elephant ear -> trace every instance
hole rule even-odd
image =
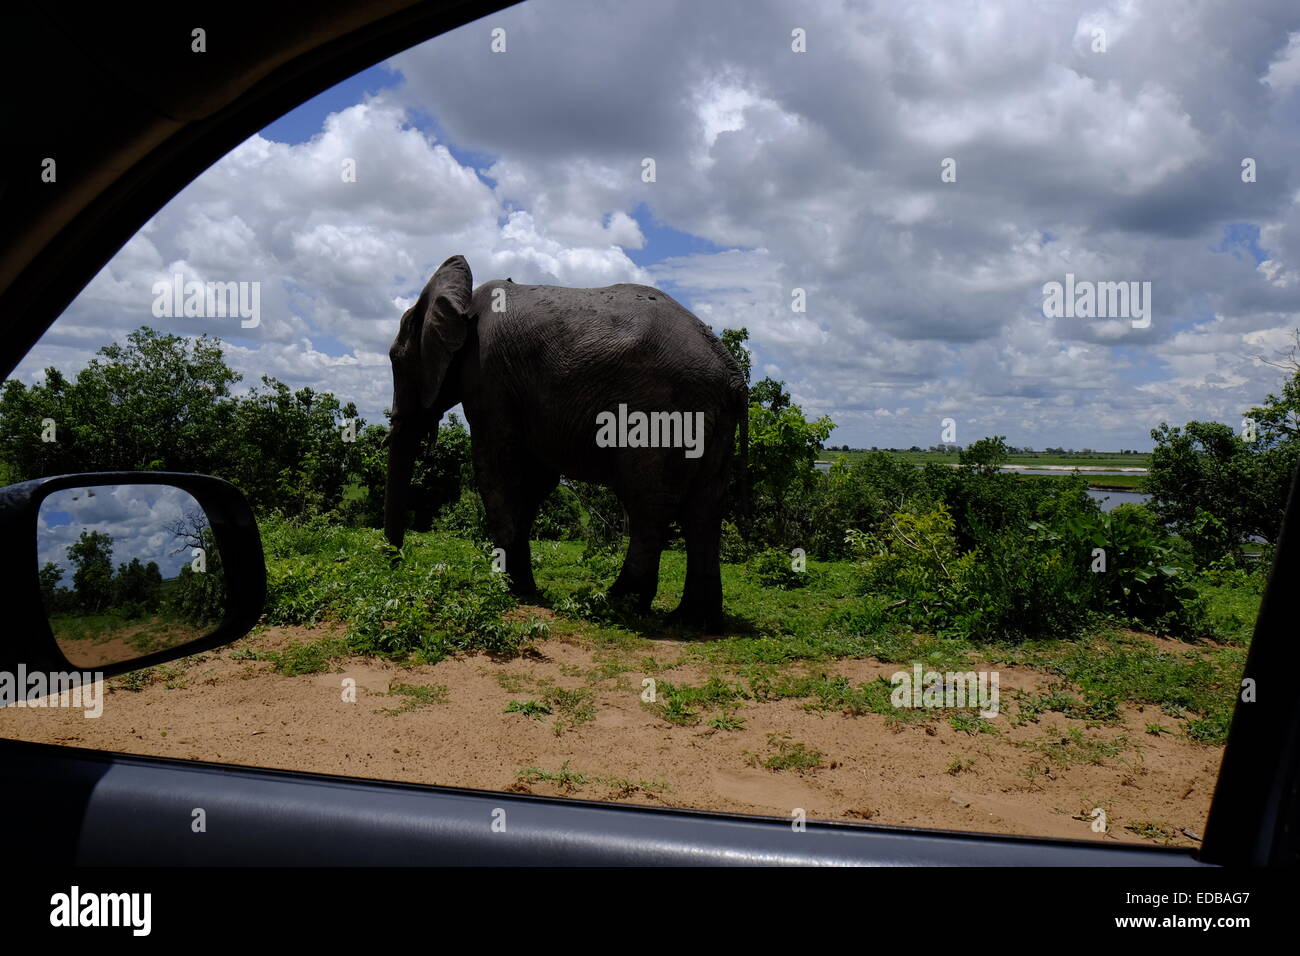
[[[460,254],[447,259],[438,269],[424,290],[417,308],[423,307],[420,337],[421,369],[421,397],[424,408],[429,408],[435,400],[453,356],[464,344],[468,328],[468,315],[472,292],[472,274],[466,259]]]

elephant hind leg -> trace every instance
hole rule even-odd
[[[681,524],[687,552],[686,580],[681,601],[672,616],[688,625],[701,627],[710,632],[721,632],[723,624],[722,613],[723,601],[720,566],[721,503],[710,499],[702,500],[691,501],[683,510]]]

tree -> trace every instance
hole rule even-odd
[[[752,358],[744,343],[748,340],[748,329],[743,327],[739,329],[724,329],[721,334],[720,339],[742,370],[746,384],[750,383],[752,362]]]
[[[365,430],[354,405],[308,388],[295,390],[267,376],[245,396],[233,397],[230,390],[242,377],[226,364],[220,340],[206,337],[187,338],[142,327],[129,334],[125,343],[106,345],[72,381],[50,367],[43,381],[31,386],[10,379],[0,392],[0,478],[12,482],[67,472],[119,470],[171,470],[214,474],[236,483],[259,512],[279,509],[294,516],[338,507],[356,460],[356,445],[343,439],[344,423],[351,418],[358,436]],[[56,441],[43,441],[47,420],[54,423]]]
[[[194,549],[202,549],[202,570],[196,570],[193,561],[183,564],[169,597],[170,609],[174,614],[192,625],[201,626],[221,619],[228,607],[221,552],[204,512],[190,510],[166,528],[182,544],[172,554],[185,552],[192,555]]]
[[[959,451],[958,460],[960,464],[974,467],[987,471],[996,471],[1009,458],[1009,452],[1004,435],[980,438],[964,450]]]
[[[47,615],[55,613],[57,596],[56,591],[59,582],[63,576],[63,569],[53,562],[47,562],[38,572],[39,584],[43,602]]]
[[[145,565],[136,556],[128,563],[121,563],[113,583],[114,607],[129,617],[138,617],[144,614],[156,612],[160,604],[162,584],[161,572],[156,562],[150,561]]]
[[[229,415],[228,390],[241,377],[225,364],[219,342],[205,337],[185,338],[142,327],[128,335],[126,344],[105,345],[72,383],[54,368],[47,368],[44,381],[29,387],[15,380],[6,381],[0,400],[0,451],[14,481],[71,471],[142,470],[214,471],[214,439],[221,434]],[[57,442],[42,441],[43,420],[55,421]]]
[[[1286,375],[1280,396],[1270,393],[1263,404],[1247,411],[1247,417],[1255,421],[1258,435],[1257,448],[1271,448],[1300,438],[1300,358],[1296,357],[1300,349],[1300,330],[1296,330],[1294,334],[1296,345],[1292,347],[1288,357],[1280,362],[1260,359],[1266,364],[1284,371]]]
[[[1298,329],[1289,356],[1281,361],[1261,360],[1287,374],[1279,394],[1269,393],[1263,403],[1246,411],[1240,435],[1227,424],[1192,421],[1182,429],[1163,424],[1151,433],[1155,446],[1143,489],[1152,496],[1149,506],[1191,544],[1199,564],[1240,554],[1242,543],[1254,536],[1276,543],[1291,484],[1300,460],[1300,361],[1296,361],[1300,338]]]
[[[1155,444],[1143,490],[1151,496],[1148,505],[1158,517],[1191,544],[1197,563],[1203,565],[1218,558],[1237,554],[1242,543],[1255,534],[1270,542],[1276,541],[1285,504],[1285,494],[1279,470],[1290,472],[1284,455],[1257,453],[1225,423],[1192,421],[1182,429],[1164,424],[1150,433]]]
[[[113,561],[113,538],[105,532],[82,530],[77,542],[68,546],[66,553],[74,568],[73,582],[78,604],[83,611],[90,614],[99,613],[107,609],[112,601]]]
[[[1296,361],[1300,338],[1298,329],[1289,356],[1280,361],[1260,360],[1286,373],[1280,394],[1269,393],[1262,404],[1247,410],[1240,435],[1227,424],[1192,421],[1182,429],[1163,424],[1151,433],[1155,446],[1143,489],[1152,496],[1149,506],[1191,544],[1199,564],[1240,553],[1242,543],[1254,535],[1276,543],[1293,477],[1300,462],[1300,361]]]
[[[749,412],[749,479],[755,506],[755,517],[762,535],[774,543],[785,544],[795,516],[808,504],[808,491],[819,477],[814,464],[822,446],[835,426],[829,417],[823,416],[813,421],[807,420],[799,406],[791,403],[782,383],[766,378],[752,388]]]
[[[232,404],[229,427],[213,437],[219,443],[221,464],[217,473],[239,486],[261,510],[277,509],[289,515],[296,516],[332,510],[341,503],[348,476],[360,463],[355,442],[343,441],[344,425],[351,418],[358,436],[366,429],[353,403],[342,404],[334,395],[305,388],[293,391],[284,383],[263,375],[260,385]]]
[[[766,377],[750,387],[748,469],[747,475],[733,475],[729,499],[736,507],[749,496],[753,503],[753,513],[747,517],[734,510],[730,520],[743,527],[747,537],[757,534],[767,542],[778,540],[783,543],[798,515],[809,516],[813,508],[809,492],[819,476],[813,463],[835,425],[826,415],[812,422],[806,419],[801,408],[794,404],[783,382]],[[723,329],[720,338],[741,367],[748,384],[752,368],[751,357],[744,344],[748,338],[748,329]],[[750,494],[742,492],[741,481]]]
[[[778,413],[791,405],[791,395],[783,388],[785,383],[766,377],[751,388],[750,395],[751,405],[756,404],[765,408],[774,413]]]
[[[464,491],[473,487],[472,445],[469,431],[455,413],[449,415],[439,424],[436,435],[427,436],[417,457],[412,478],[410,500],[414,513],[411,526],[416,530],[428,531],[441,511],[459,501]],[[349,520],[370,527],[382,527],[385,484],[388,465],[388,452],[384,442],[389,432],[386,426],[370,425],[360,432],[352,452],[351,465],[353,477],[363,490],[361,496],[345,505],[344,512]]]

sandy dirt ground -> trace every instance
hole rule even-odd
[[[126,624],[116,630],[102,633],[92,638],[73,639],[56,631],[55,638],[63,653],[74,666],[84,669],[91,669],[115,662],[119,662],[195,640],[203,636],[206,630],[178,622],[154,617],[142,621]]]
[[[1025,668],[1000,667],[1004,715],[991,721],[997,733],[965,733],[943,719],[910,722],[808,709],[804,700],[746,701],[735,710],[743,729],[672,725],[641,699],[644,675],[635,668],[603,678],[599,651],[577,637],[553,636],[538,643],[535,653],[502,661],[477,653],[426,666],[402,667],[367,658],[340,658],[327,673],[283,677],[255,655],[340,632],[323,628],[268,628],[219,651],[156,668],[145,681],[113,678],[99,719],[86,719],[80,710],[12,707],[0,711],[0,734],[10,738],[121,752],[434,784],[785,817],[801,807],[809,818],[1054,837],[1197,846],[1206,818],[1223,748],[1195,743],[1182,733],[1181,722],[1152,708],[1125,707],[1122,723],[1090,726],[1052,712],[1016,727],[1007,715],[1010,690],[1041,691],[1050,675]],[[901,669],[869,659],[818,664],[818,670],[863,682]],[[783,742],[822,754],[816,768],[772,770],[761,765]],[[573,690],[580,705],[537,716],[505,710],[514,701],[540,700],[553,690]],[[1085,742],[1119,745],[1096,762],[1076,761],[1081,731]],[[703,681],[708,674],[683,664],[655,676],[678,683]],[[660,661],[677,661],[682,643],[655,640],[652,653]],[[1107,815],[1104,834],[1092,828],[1097,807]],[[1151,723],[1163,724],[1172,733],[1148,734]],[[355,681],[355,703],[345,700],[348,681]],[[402,685],[429,689],[402,694]]]

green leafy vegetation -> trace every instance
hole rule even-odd
[[[507,713],[517,713],[530,718],[539,720],[552,713],[551,706],[538,701],[527,701],[511,700],[503,711]]]
[[[345,642],[337,638],[323,638],[308,643],[291,642],[283,650],[266,652],[259,658],[271,662],[275,672],[285,676],[295,676],[325,672],[349,651]]]
[[[542,782],[551,784],[565,792],[575,792],[590,784],[597,784],[609,788],[617,797],[625,797],[639,792],[649,794],[662,793],[671,789],[666,782],[659,780],[648,781],[642,780],[634,782],[626,779],[587,774],[571,769],[567,761],[558,771],[550,771],[535,767],[522,768],[516,775],[517,783],[522,785]]]
[[[492,571],[486,554],[467,541],[441,534],[424,536],[420,547],[409,547],[403,561],[394,562],[376,530],[333,527],[318,518],[302,523],[273,517],[262,527],[268,558],[268,594],[264,619],[272,624],[312,624],[327,620],[345,623],[348,650],[399,660],[433,663],[456,651],[477,650],[506,654],[515,653],[546,632],[540,621],[521,622],[502,618],[515,604],[501,575]]]
[[[446,703],[449,699],[447,686],[442,684],[422,685],[395,682],[389,689],[389,695],[404,698],[401,704],[394,708],[383,708],[382,712],[394,716],[414,710],[437,704]]]
[[[773,771],[792,771],[803,773],[824,767],[823,753],[804,744],[793,740],[787,734],[772,733],[767,735],[769,752],[767,756],[750,755],[751,763]]]

